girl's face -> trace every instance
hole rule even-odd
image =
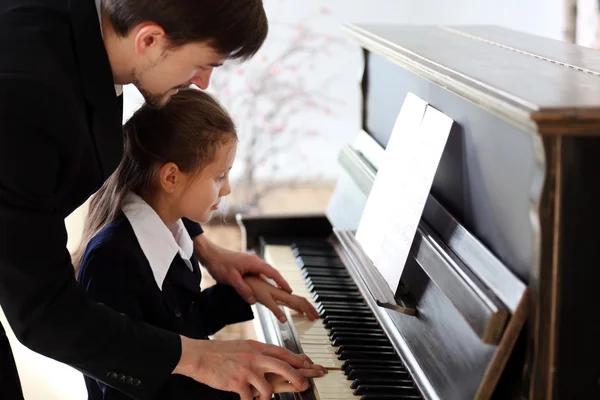
[[[199,174],[191,173],[183,175],[183,188],[179,197],[178,206],[178,213],[182,216],[190,219],[196,222],[203,223],[209,221],[212,216],[213,212],[217,210],[222,197],[227,196],[231,191],[229,181],[229,172],[232,167],[237,149],[237,141],[233,140],[229,140],[218,149],[214,161],[203,169]]]

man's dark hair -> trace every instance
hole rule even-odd
[[[177,47],[189,43],[207,41],[212,48],[231,59],[247,59],[253,56],[261,47],[268,33],[268,22],[261,0],[103,0],[102,4],[117,35],[125,36],[135,26],[143,22],[151,22],[155,23],[163,28],[172,46]]]

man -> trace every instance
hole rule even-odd
[[[103,0],[101,7],[92,0],[0,0],[0,303],[18,339],[30,349],[63,362],[138,399],[151,399],[171,372],[186,375],[215,388],[237,392],[244,399],[251,399],[255,389],[263,400],[271,397],[271,389],[263,375],[273,372],[290,381],[300,391],[309,385],[296,368],[307,367],[305,359],[280,348],[248,341],[196,341],[137,322],[87,299],[76,283],[68,251],[64,218],[89,197],[113,171],[120,160],[122,143],[121,132],[122,99],[119,85],[133,82],[152,105],[161,106],[180,88],[193,84],[205,90],[213,68],[229,58],[245,59],[253,55],[264,41],[268,27],[261,0]],[[206,240],[199,226],[188,221],[187,227],[195,237],[195,250],[217,280],[232,285],[248,302],[253,302],[251,289],[243,284],[241,277],[246,272],[267,274],[289,291],[287,284],[272,268],[250,255],[225,251]],[[0,399],[22,399],[16,370],[4,331],[0,330]]]

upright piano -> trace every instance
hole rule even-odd
[[[345,29],[364,51],[362,130],[339,153],[338,161],[343,168],[326,212],[320,215],[238,217],[245,250],[254,250],[282,272],[298,294],[308,297],[317,307],[322,318],[312,323],[286,309],[289,321],[280,324],[265,307],[255,307],[259,339],[308,354],[313,360],[327,366],[330,374],[312,380],[312,388],[302,394],[280,394],[281,399],[429,399],[452,400],[481,399],[600,399],[600,299],[594,296],[600,289],[600,101],[600,52],[498,27],[482,26],[430,26],[350,25]],[[396,293],[384,293],[385,282],[354,237],[396,118],[408,92],[414,94],[455,121],[445,147]],[[391,295],[399,308],[385,307],[384,299]]]

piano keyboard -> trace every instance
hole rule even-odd
[[[264,248],[264,259],[276,268],[289,283],[296,295],[306,297],[320,313],[321,319],[312,322],[292,310],[292,320],[302,352],[308,355],[314,362],[327,368],[330,373],[320,378],[313,378],[313,390],[317,399],[324,400],[358,399],[362,400],[407,399],[422,399],[419,391],[359,291],[348,272],[331,245],[325,242],[311,242],[307,244],[299,243],[291,246],[266,244]]]

